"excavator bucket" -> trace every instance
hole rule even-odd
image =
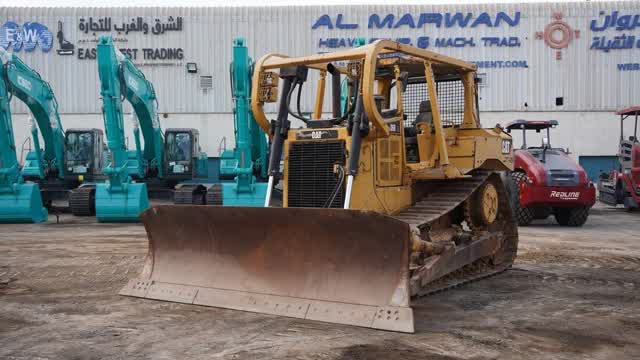
[[[149,202],[146,184],[142,183],[127,183],[125,189],[111,190],[108,184],[97,184],[95,196],[96,213],[96,217],[99,222],[136,222],[140,221],[140,215],[145,209],[149,208]]]
[[[251,185],[253,188],[251,192],[245,192],[237,191],[237,184],[233,182],[231,183],[222,183],[222,196],[223,200],[222,204],[226,206],[242,206],[263,207],[265,202],[268,184],[257,182]]]
[[[165,206],[152,207],[141,215],[149,240],[149,251],[141,276],[131,280],[121,291],[121,295],[217,307],[404,332],[413,332],[413,314],[409,304],[409,226],[405,223],[375,212],[337,209],[231,207],[206,206]]]
[[[0,192],[0,223],[34,223],[46,221],[48,217],[48,212],[43,206],[41,194],[38,185],[34,183],[25,183],[15,185],[13,189]]]

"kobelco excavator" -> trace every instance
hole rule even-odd
[[[39,187],[37,183],[25,182],[20,170],[20,165],[17,157],[12,122],[10,106],[11,91],[5,75],[0,80],[0,223],[21,223],[46,221],[48,213],[43,204]],[[4,49],[0,48],[0,52],[3,62],[10,61],[11,57]]]
[[[120,294],[140,297],[241,310],[405,332],[414,332],[412,304],[414,298],[503,271],[511,265],[516,255],[518,236],[501,173],[513,168],[512,138],[500,127],[480,129],[476,87],[476,65],[467,62],[395,42],[380,40],[365,46],[337,52],[301,57],[268,54],[256,62],[251,96],[253,113],[258,123],[271,137],[269,169],[270,185],[278,182],[282,158],[283,208],[155,206],[141,214],[149,238],[149,252],[142,274],[128,283]],[[310,118],[301,107],[301,93],[311,97],[314,89],[302,91],[311,71],[316,73],[315,105]],[[324,92],[328,75],[331,79],[331,118],[322,119]],[[340,78],[349,79],[347,112],[340,107]],[[278,118],[269,122],[264,110],[265,103],[278,102]],[[289,116],[307,123],[305,128],[291,129]]]
[[[207,193],[207,204],[212,205],[237,206],[263,206],[267,191],[267,174],[268,148],[265,133],[258,125],[254,118],[250,108],[251,78],[253,67],[253,62],[249,56],[244,38],[236,38],[233,44],[233,60],[230,67],[231,90],[234,104],[234,124],[235,148],[224,152],[221,157],[220,170],[220,178],[227,181],[212,186]]]
[[[206,154],[200,151],[198,130],[179,128],[162,130],[160,126],[157,98],[153,85],[135,65],[115,47],[111,38],[107,36],[101,36],[97,48],[97,58],[103,107],[103,114],[110,157],[109,162],[103,172],[109,177],[106,183],[98,185],[96,192],[96,215],[99,222],[118,222],[139,221],[138,215],[149,206],[148,192],[173,192],[173,188],[178,185],[173,195],[176,202],[181,204],[187,199],[188,204],[204,204],[206,192],[204,185],[190,181],[199,174],[206,173]],[[132,105],[133,131],[136,150],[127,151],[124,129],[124,119],[122,103],[125,99]],[[144,140],[144,150],[141,144],[140,129]]]
[[[64,132],[58,111],[58,104],[51,86],[33,69],[28,66],[15,55],[0,49],[0,57],[3,63],[2,80],[8,95],[7,102],[13,94],[26,104],[30,112],[31,135],[34,146],[27,154],[21,173],[25,179],[39,184],[45,206],[52,207],[54,201],[67,201],[71,212],[76,215],[93,215],[92,197],[95,190],[94,182],[102,179],[102,158],[103,152],[102,131],[98,129],[70,129]],[[44,142],[44,150],[40,146],[40,135]],[[10,119],[10,113],[4,116]],[[3,111],[10,112],[8,107]]]

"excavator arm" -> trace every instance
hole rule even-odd
[[[40,192],[38,185],[33,183],[25,183],[24,179],[20,172],[19,163],[17,158],[10,107],[11,85],[8,81],[7,72],[3,71],[4,76],[0,80],[0,223],[27,222],[41,222],[47,219],[47,210],[43,208]],[[0,56],[7,69],[15,57],[0,47]]]
[[[130,175],[132,167],[139,177],[143,175],[141,165],[130,159],[125,140],[122,101],[126,95],[132,104],[136,113],[139,117],[151,119],[154,112],[144,104],[154,103],[147,99],[156,98],[151,86],[151,92],[145,92],[147,82],[139,81],[145,78],[134,71],[135,67],[115,48],[110,37],[102,36],[97,46],[97,58],[100,81],[100,91],[103,102],[103,115],[110,158],[104,172],[108,179],[106,183],[96,185],[96,214],[98,221],[105,222],[138,221],[138,214],[149,206],[146,184],[138,183],[133,183]],[[149,143],[145,142],[145,146],[156,149],[150,136]],[[140,154],[139,137],[135,137],[139,155]],[[149,129],[143,128],[143,133]],[[141,98],[142,93],[145,97]]]
[[[245,44],[245,39],[239,38],[234,40],[233,55],[230,71],[231,88],[234,105],[234,112],[235,147],[232,158],[222,158],[220,170],[221,175],[233,177],[234,183],[222,183],[222,191],[223,205],[262,206],[266,193],[266,184],[257,182],[257,177],[266,177],[267,146],[265,134],[256,122],[250,109],[251,77],[253,63],[248,54],[248,50]]]
[[[146,79],[145,75],[131,62],[132,61],[114,48],[119,63],[115,81],[119,82],[122,89],[122,95],[133,106],[133,113],[137,121],[134,121],[134,135],[137,147],[140,149],[140,128],[142,131],[142,136],[144,140],[144,149],[142,152],[143,165],[148,172],[151,172],[161,178],[163,177],[163,166],[161,166],[163,159],[163,147],[164,139],[158,116],[158,104],[156,94],[152,83]]]

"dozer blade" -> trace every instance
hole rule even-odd
[[[99,222],[136,222],[140,221],[140,215],[145,209],[149,208],[149,202],[146,184],[142,183],[130,183],[126,184],[126,188],[115,191],[110,190],[108,184],[96,184],[95,203],[96,217]]]
[[[149,240],[149,253],[141,275],[127,284],[120,294],[131,296],[240,310],[404,332],[413,332],[413,314],[409,304],[409,226],[404,222],[373,212],[336,209],[225,207],[211,206],[166,206],[154,206],[141,215]]]
[[[0,192],[0,223],[36,223],[46,221],[48,217],[48,212],[43,206],[42,199],[38,184],[33,183],[24,183],[16,185],[10,190]]]

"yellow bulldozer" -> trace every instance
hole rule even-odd
[[[478,108],[476,65],[392,41],[380,40],[365,46],[337,52],[300,57],[268,54],[255,63],[251,97],[252,110],[258,124],[270,135],[269,190],[264,207],[155,206],[141,214],[149,238],[149,251],[142,273],[123,288],[122,295],[232,309],[404,332],[414,332],[412,299],[501,272],[512,264],[516,254],[518,237],[502,173],[513,168],[512,139],[500,127],[481,129]],[[271,189],[279,182],[282,186],[282,207],[270,207]],[[277,118],[269,122],[264,107],[270,102],[277,106]],[[331,113],[323,114],[325,88],[330,88]],[[313,112],[302,111],[300,98],[314,100]],[[294,119],[305,126],[293,129],[290,121]],[[316,84],[303,92],[303,85],[313,80]]]

